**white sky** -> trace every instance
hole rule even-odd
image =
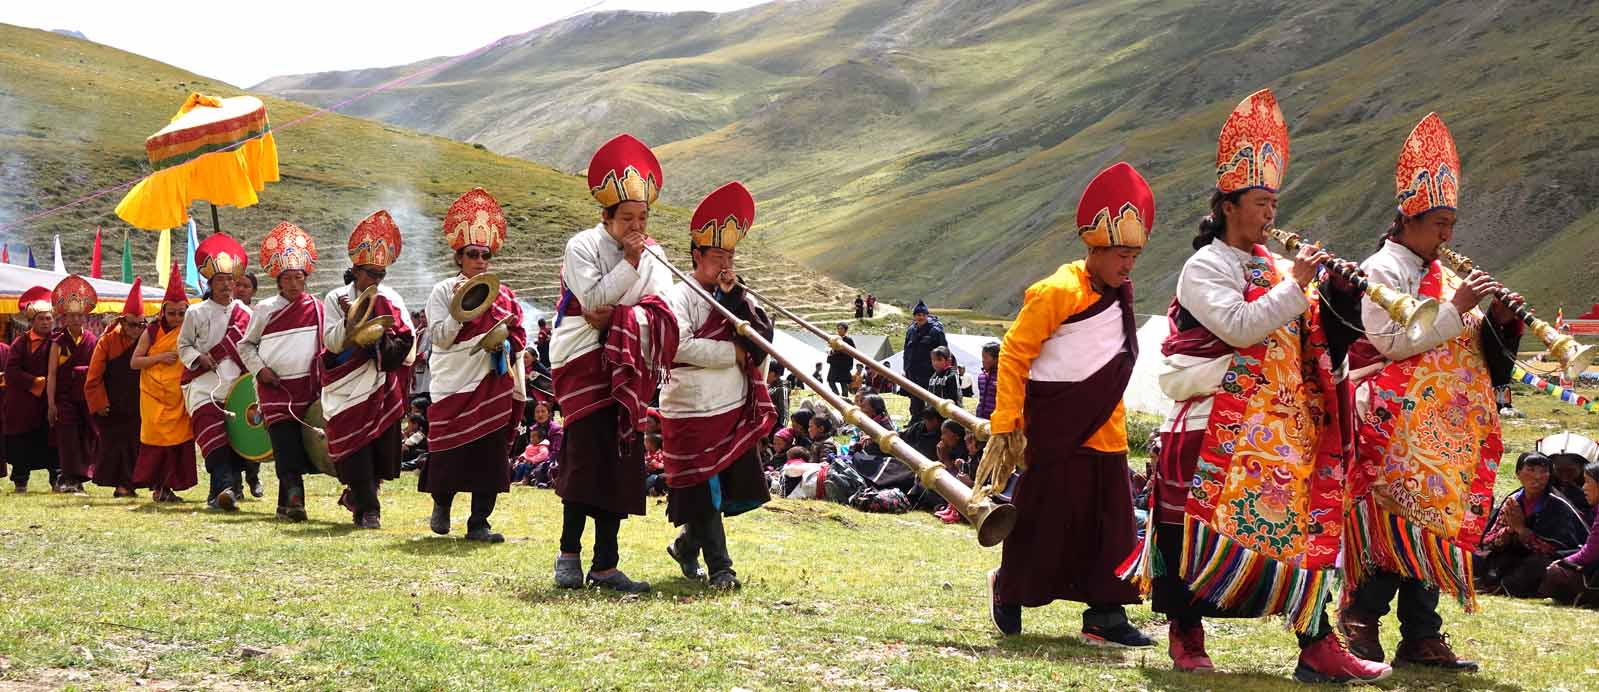
[[[122,0],[8,0],[0,5],[0,22],[44,29],[77,30],[92,40],[246,88],[271,76],[405,64],[432,57],[463,54],[506,35],[518,34],[565,17],[585,12],[625,9],[666,12],[691,10],[726,11],[755,5],[767,0],[554,0],[454,0],[407,3],[342,0],[281,0],[265,3],[236,0],[157,0],[151,3]]]

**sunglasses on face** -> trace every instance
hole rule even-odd
[[[475,260],[490,260],[492,256],[492,252],[487,250],[473,249],[467,249],[462,252],[464,257]]]

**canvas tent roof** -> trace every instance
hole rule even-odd
[[[18,301],[22,293],[35,286],[52,288],[68,275],[47,270],[4,264],[4,271],[0,271],[0,314],[14,314],[18,312]],[[116,281],[85,277],[98,295],[99,301],[94,312],[120,314],[132,285]],[[144,297],[146,316],[152,316],[159,313],[164,291],[156,284],[142,284],[141,291]]]
[[[1126,410],[1164,417],[1170,409],[1172,402],[1161,390],[1157,379],[1162,367],[1163,357],[1160,350],[1162,341],[1170,334],[1169,320],[1164,317],[1149,317],[1138,330],[1137,337],[1139,351],[1136,363],[1124,396]]]

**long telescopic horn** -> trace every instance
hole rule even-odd
[[[1533,315],[1531,310],[1524,301],[1511,307],[1517,318],[1525,324],[1545,345],[1550,355],[1560,363],[1565,376],[1569,379],[1574,379],[1586,370],[1593,363],[1596,354],[1593,347],[1579,343],[1570,335],[1561,333],[1547,322]],[[1446,247],[1440,247],[1440,259],[1463,279],[1476,268],[1473,260]],[[1501,287],[1494,295],[1503,302],[1511,293],[1508,288]]]
[[[944,417],[955,421],[963,427],[975,433],[980,440],[987,440],[991,435],[989,422],[960,407],[950,400],[937,395],[873,359],[849,344],[836,334],[829,334],[817,326],[769,299],[746,284],[745,289],[762,302],[804,329],[825,340],[833,350],[843,351],[875,372],[888,378],[901,388],[930,405]]]
[[[645,246],[646,251],[682,281],[734,326],[736,333],[750,341],[796,375],[831,407],[839,411],[847,421],[861,429],[883,449],[913,470],[919,483],[944,498],[976,527],[979,544],[986,547],[1000,544],[1015,526],[1017,512],[1013,505],[994,503],[985,497],[974,501],[972,490],[947,471],[943,465],[925,457],[898,436],[897,432],[884,428],[873,420],[860,408],[838,396],[782,355],[745,320],[739,318],[705,291],[697,281],[670,263],[652,246]]]

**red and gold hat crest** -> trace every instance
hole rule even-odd
[[[755,201],[747,189],[740,182],[730,182],[709,194],[698,206],[690,221],[691,246],[706,248],[720,248],[731,252],[748,233],[753,223],[755,215]]]
[[[248,256],[242,245],[234,238],[223,233],[214,233],[201,241],[194,252],[195,262],[202,277],[209,279],[218,273],[229,273],[237,277],[243,275],[248,265]]]
[[[282,222],[271,230],[262,241],[260,260],[262,265],[271,277],[277,277],[282,271],[297,270],[310,274],[314,270],[317,258],[317,252],[313,238],[306,231],[289,222]]]
[[[51,290],[41,286],[34,286],[23,292],[19,297],[18,301],[20,311],[25,319],[31,321],[37,314],[53,312],[52,295]]]
[[[1144,247],[1153,228],[1155,210],[1153,194],[1144,178],[1127,162],[1120,162],[1099,173],[1084,190],[1077,209],[1078,236],[1090,247]]]
[[[88,314],[94,310],[98,302],[97,292],[87,279],[75,274],[71,274],[61,280],[51,292],[54,310],[59,314]]]
[[[663,174],[659,163],[652,151],[642,142],[628,134],[620,134],[602,146],[593,156],[587,170],[588,183],[592,194],[601,207],[607,208],[623,202],[640,202],[653,206],[663,182]]]
[[[1219,137],[1217,156],[1217,189],[1224,194],[1258,188],[1274,193],[1280,189],[1289,160],[1289,141],[1287,127],[1279,105],[1270,89],[1262,89],[1241,101],[1224,124]]]
[[[1397,207],[1400,213],[1408,217],[1414,217],[1439,208],[1457,209],[1460,162],[1455,142],[1450,132],[1436,113],[1429,113],[1413,129],[1405,141],[1400,154],[1396,170]]]
[[[347,251],[353,266],[369,265],[377,267],[387,267],[400,257],[402,246],[401,231],[387,210],[378,210],[359,222],[351,234],[347,244]]]
[[[497,253],[503,244],[507,231],[507,224],[501,208],[494,197],[481,188],[474,188],[457,199],[447,211],[444,221],[444,233],[452,250],[459,250],[469,245],[487,247],[491,253]]]

